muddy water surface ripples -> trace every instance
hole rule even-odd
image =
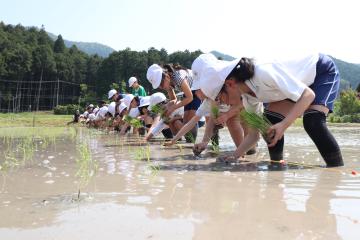
[[[0,184],[0,239],[144,239],[360,239],[360,175],[352,175],[352,171],[360,172],[360,125],[334,126],[333,131],[341,146],[346,166],[330,170],[319,167],[324,162],[302,128],[290,128],[286,135],[285,157],[290,164],[283,167],[269,165],[267,149],[263,141],[259,142],[257,154],[247,157],[247,162],[227,165],[214,162],[217,154],[209,150],[196,159],[192,154],[191,145],[183,143],[181,148],[177,147],[165,148],[161,146],[162,140],[157,139],[149,145],[141,144],[137,137],[132,136],[122,139],[114,133],[109,134],[82,128],[58,128],[47,135],[43,129],[0,130],[1,169]],[[221,130],[220,152],[232,151],[234,147],[226,130]],[[80,144],[85,144],[91,155],[91,160],[86,157],[85,150],[79,151]],[[82,153],[84,161],[82,165],[78,161]],[[80,167],[84,168],[81,175],[79,171]],[[89,181],[84,181],[84,177],[89,177]],[[8,165],[3,165],[7,158]],[[22,144],[25,138],[28,143]]]

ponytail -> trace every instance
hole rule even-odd
[[[255,68],[254,64],[253,59],[242,57],[239,62],[235,67],[230,73],[227,77],[226,79],[234,78],[237,82],[243,82],[247,80],[252,78],[254,75]]]

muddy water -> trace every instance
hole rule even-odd
[[[285,155],[290,164],[281,168],[269,166],[267,150],[263,142],[259,142],[258,153],[247,158],[248,162],[231,165],[215,163],[216,152],[210,150],[199,158],[193,158],[189,144],[182,147],[163,148],[160,141],[153,142],[149,147],[141,145],[136,137],[129,137],[122,140],[112,133],[106,134],[85,129],[63,129],[54,134],[51,141],[41,138],[34,138],[36,142],[32,156],[0,171],[0,240],[31,239],[208,239],[360,239],[360,175],[351,175],[352,170],[360,172],[360,126],[333,127],[342,149],[346,166],[333,170],[317,167],[323,163],[316,149],[302,129],[292,128],[287,132]],[[78,151],[81,144],[89,146],[92,159],[97,164],[89,166],[88,172],[96,171],[87,184],[79,171],[80,165],[75,160],[81,158]],[[234,147],[227,133],[223,131],[221,135],[221,151],[231,151]],[[12,147],[16,152],[15,157],[23,159],[21,149],[15,146],[25,137],[17,132]],[[2,137],[0,149],[4,154],[9,146],[9,139]],[[1,155],[0,164],[4,164],[5,158]]]

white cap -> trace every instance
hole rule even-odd
[[[122,99],[124,99],[123,102],[128,109],[130,109],[130,105],[132,100],[134,99],[134,95],[130,94],[128,94]]]
[[[226,78],[239,62],[240,60],[241,59],[236,59],[232,61],[224,61],[218,60],[217,62],[209,64],[203,71],[201,74],[200,81],[200,87],[203,93],[209,98],[213,100],[216,98],[225,82]]]
[[[130,77],[128,81],[129,87],[133,87],[131,86],[137,81],[136,77]]]
[[[142,97],[140,100],[140,105],[137,107],[141,107],[150,105],[150,100],[151,96],[144,96],[146,97]]]
[[[147,75],[146,75],[148,80],[152,85],[153,88],[156,89],[160,86],[162,78],[163,69],[157,64],[154,64],[150,66],[147,71]]]
[[[151,108],[155,105],[160,103],[166,100],[166,96],[162,93],[160,92],[159,92],[152,94],[150,97],[150,104],[148,108],[150,111],[151,109]]]
[[[92,108],[94,108],[94,106],[95,105],[91,104],[87,107]]]
[[[123,111],[127,108],[125,104],[122,102],[118,105],[118,113],[121,114],[122,112]]]
[[[109,91],[108,94],[108,99],[111,99],[116,93],[117,95],[117,91],[114,89],[113,89]]]
[[[191,66],[193,76],[193,80],[191,88],[192,92],[201,88],[200,82],[201,74],[210,64],[214,63],[219,60],[213,55],[214,54],[209,53],[205,54],[202,54],[197,57],[192,64],[192,68]]]
[[[108,107],[108,111],[114,118],[115,114],[115,110],[116,104],[115,102],[111,102]]]

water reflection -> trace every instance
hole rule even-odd
[[[161,169],[154,173],[149,170],[149,164],[146,159],[137,159],[136,148],[133,143],[136,139],[121,140],[112,135],[90,134],[84,129],[79,129],[77,137],[89,139],[92,156],[99,164],[99,172],[83,192],[87,192],[79,202],[73,201],[73,197],[77,190],[76,167],[76,138],[56,142],[56,148],[50,147],[36,153],[33,163],[27,167],[21,167],[8,174],[0,183],[4,186],[0,195],[0,239],[42,239],[46,238],[67,239],[205,239],[272,239],[281,237],[287,239],[357,239],[360,234],[359,225],[360,177],[350,175],[350,169],[359,170],[358,147],[351,139],[360,139],[359,131],[336,131],[337,136],[348,139],[341,142],[347,167],[334,171],[321,168],[290,165],[280,169],[272,169],[267,161],[267,153],[264,144],[260,142],[258,154],[248,158],[249,162],[227,165],[215,163],[215,156],[209,153],[198,159],[193,157],[189,148],[180,148],[165,149],[158,143],[151,146],[151,164],[159,164]],[[286,153],[289,160],[296,162],[319,165],[321,161],[316,150],[308,140],[296,140],[308,138],[296,129],[292,129],[287,137]],[[233,148],[226,134],[221,138],[222,150],[229,150]],[[53,180],[53,184],[45,184],[49,180]]]

